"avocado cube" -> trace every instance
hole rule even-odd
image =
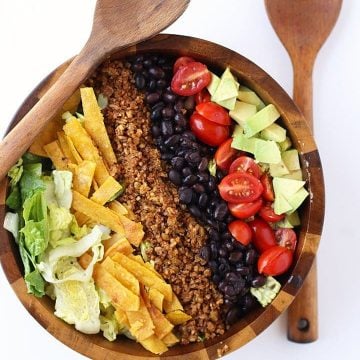
[[[287,213],[286,218],[291,225],[295,226],[299,226],[301,223],[299,215],[297,211],[296,210],[290,214],[288,214]]]
[[[307,197],[309,194],[307,190],[303,187],[290,197],[287,198],[289,204],[291,205],[292,209],[287,211],[287,213],[291,214],[293,212],[300,206]]]
[[[285,164],[289,170],[298,170],[300,169],[300,165],[298,151],[295,149],[290,149],[292,150],[288,150],[282,153],[282,159]]]
[[[290,174],[289,173],[289,171],[287,167],[283,161],[278,162],[280,163],[274,164],[270,164],[270,175],[273,177],[281,177],[284,175]]]
[[[212,96],[211,100],[217,103],[217,102],[233,98],[236,98],[238,93],[239,84],[231,73],[229,68],[226,68],[220,79],[220,81],[214,93]]]
[[[278,195],[282,195],[287,199],[291,198],[291,197],[305,185],[305,181],[301,181],[279,177],[274,177],[273,180],[273,186],[275,194],[275,198]]]
[[[231,146],[232,147],[236,149],[240,150],[254,154],[255,150],[256,142],[260,139],[254,138],[246,138],[243,133],[238,132],[233,139]]]
[[[242,101],[256,106],[258,111],[265,107],[265,105],[255,92],[245,86],[241,86],[239,87],[238,96],[237,94],[238,99]]]
[[[239,125],[244,126],[244,124],[248,118],[256,114],[257,110],[256,106],[252,104],[250,104],[240,101],[236,101],[234,109],[229,112],[230,117],[238,123]]]
[[[291,148],[292,144],[292,143],[289,137],[285,137],[287,138],[282,142],[279,143],[280,148],[282,152],[287,150]]]
[[[289,172],[291,173],[281,176],[284,178],[296,180],[302,181],[303,180],[303,176],[302,171],[300,168],[299,170],[294,170]]]
[[[213,95],[215,92],[220,82],[220,79],[217,75],[213,73],[211,73],[212,79],[211,77],[211,81],[207,87],[208,91],[209,91],[210,95]]]
[[[235,106],[236,101],[236,97],[234,97],[229,99],[218,101],[217,100],[217,104],[218,104],[229,110],[233,110]]]
[[[285,141],[286,137],[286,129],[275,123],[274,123],[269,126],[263,130],[262,130],[260,134],[261,138],[265,139],[266,140],[272,140],[279,143]]]
[[[233,138],[237,136],[238,135],[243,135],[243,129],[240,125],[236,125],[233,131],[232,136]]]
[[[274,212],[279,215],[287,212],[292,210],[292,207],[288,202],[283,195],[279,194],[275,196],[274,207]]]
[[[281,160],[281,156],[280,151],[278,147],[274,141],[269,141],[260,139],[256,139],[254,153],[255,159],[259,162],[263,162],[271,164],[276,164],[280,162]]]

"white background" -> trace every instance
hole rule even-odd
[[[326,218],[318,260],[320,337],[317,342],[305,345],[290,343],[286,337],[286,324],[284,315],[249,344],[228,356],[229,360],[243,358],[279,360],[298,359],[360,359],[360,300],[359,263],[360,243],[358,210],[360,201],[359,182],[359,157],[360,119],[358,107],[360,102],[360,1],[345,0],[337,26],[319,54],[314,73],[314,118],[316,139],[321,153],[326,183]],[[79,51],[89,34],[95,0],[65,0],[57,1],[35,0],[0,0],[0,135],[2,136],[11,118],[23,100],[40,80],[58,65]],[[268,72],[291,94],[292,84],[292,68],[288,57],[268,21],[262,0],[192,0],[188,10],[167,32],[190,35],[210,40],[229,47],[251,59]],[[25,310],[17,299],[0,269],[0,340],[0,358],[54,359],[82,359],[83,357],[63,345],[46,332]]]

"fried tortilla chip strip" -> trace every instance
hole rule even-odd
[[[77,164],[77,162],[71,151],[68,143],[66,137],[65,133],[63,131],[59,131],[58,133],[57,131],[57,136],[59,144],[64,154],[69,160],[71,163],[76,164]]]
[[[192,317],[184,312],[180,310],[176,310],[166,314],[166,317],[171,323],[175,325],[179,325],[184,323],[192,319]]]
[[[182,305],[178,299],[175,293],[173,293],[172,298],[170,302],[165,299],[163,305],[165,312],[168,313],[174,311],[179,310],[183,311],[184,310]]]
[[[172,297],[172,291],[171,286],[157,276],[151,271],[144,266],[124,255],[125,254],[117,253],[112,257],[114,261],[119,263],[135,276],[139,281],[141,283],[150,288],[155,288],[164,295],[165,299],[171,301]]]
[[[139,341],[142,346],[147,350],[155,354],[157,354],[159,355],[167,351],[168,349],[164,342],[154,335],[152,335],[152,336],[144,340]]]
[[[69,170],[69,165],[70,161],[69,160],[62,151],[58,141],[56,140],[44,146],[44,150],[49,158],[50,158],[54,165],[57,170]]]
[[[72,208],[76,211],[78,211],[84,214],[96,222],[100,222],[104,225],[108,227],[115,232],[125,235],[124,228],[116,215],[111,210],[92,201],[87,198],[76,191],[73,191],[73,197]]]
[[[163,311],[163,307],[164,295],[162,294],[157,290],[153,288],[149,289],[149,299],[152,304],[158,309],[162,312]]]
[[[109,176],[101,186],[95,191],[90,199],[95,202],[101,205],[103,205],[106,203],[123,189],[122,185],[118,182],[111,176]]]
[[[143,300],[140,296],[140,307],[138,311],[126,311],[126,315],[130,325],[130,333],[135,337],[137,341],[141,341],[146,339],[153,335],[155,326],[154,325],[146,306],[145,305]]]
[[[110,298],[112,303],[115,307],[120,309],[124,311],[137,312],[140,308],[140,297],[138,296],[128,289],[112,275],[101,265],[103,264],[99,264],[94,267],[93,277],[95,282],[98,287],[105,291],[105,292]]]
[[[134,275],[129,272],[123,267],[118,263],[114,262],[110,257],[106,257],[104,261],[100,265],[113,276],[123,285],[129,290],[133,292],[135,295],[139,296],[140,294],[140,287],[139,282]]]
[[[110,175],[108,170],[102,158],[99,158],[95,161],[96,163],[95,178],[96,182],[100,185],[102,185]]]
[[[97,102],[93,88],[81,88],[80,90],[85,119],[84,122],[84,126],[86,130],[90,135],[93,140],[98,147],[105,160],[110,167],[117,162],[116,157],[110,142],[104,123],[104,119],[99,106]]]
[[[73,185],[73,189],[81,194],[86,197],[88,197],[91,187],[96,167],[96,163],[88,160],[83,160],[77,167],[76,165],[73,172],[74,174]]]
[[[78,152],[75,147],[70,137],[68,136],[64,133],[65,134],[64,136],[66,141],[68,145],[68,147],[70,151],[71,152],[76,164],[80,164],[83,160]]]
[[[115,312],[114,314],[116,319],[119,324],[120,328],[125,328],[128,330],[130,327],[130,325],[126,315],[125,311],[122,310],[118,308]]]
[[[88,224],[89,218],[89,217],[84,214],[80,212],[76,211],[74,214],[74,215],[79,226],[84,226],[82,225]]]
[[[126,207],[118,201],[114,200],[109,203],[109,208],[118,214],[127,216],[128,215],[128,211]]]
[[[171,332],[162,339],[162,340],[166,346],[170,347],[174,345],[179,342],[179,339]]]
[[[147,269],[151,271],[158,277],[163,280],[162,276],[157,272],[156,271],[152,265],[148,262],[144,262],[144,261],[141,255],[132,255],[134,254],[127,256],[131,259],[141,264],[147,268]]]
[[[114,233],[111,237],[110,239],[106,240],[103,242],[105,251],[105,257],[109,256],[113,256],[116,252],[120,252],[124,254],[124,255],[128,255],[132,254],[133,250],[134,250],[129,242],[123,235],[116,233]]]
[[[117,214],[124,228],[126,238],[128,239],[130,243],[137,247],[139,246],[144,236],[143,226],[140,222],[136,222],[131,220],[127,217],[123,215]]]

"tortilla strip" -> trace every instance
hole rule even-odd
[[[138,296],[140,295],[140,287],[139,282],[134,276],[118,263],[114,262],[110,257],[106,257],[104,261],[100,265],[120,282],[128,289]]]
[[[117,308],[114,314],[116,319],[119,324],[120,328],[124,328],[129,329],[130,327],[130,325],[127,318],[125,311],[121,310],[122,309]]]
[[[152,336],[144,340],[139,341],[142,346],[147,350],[155,354],[157,354],[159,355],[167,351],[168,349],[164,342],[154,335],[152,335]]]
[[[80,90],[85,120],[84,121],[84,126],[86,130],[90,135],[93,140],[98,147],[105,160],[110,167],[117,162],[116,157],[114,152],[104,124],[104,119],[99,106],[97,102],[93,88],[81,88]]]
[[[103,205],[106,203],[118,193],[123,189],[123,188],[120,183],[115,180],[112,176],[109,176],[101,186],[95,191],[90,199],[95,202],[101,205]]]
[[[165,299],[164,300],[163,306],[166,313],[169,313],[173,311],[179,310],[183,311],[184,310],[182,305],[178,299],[175,293],[173,293],[172,298],[172,299],[170,302]]]
[[[163,307],[164,295],[160,293],[157,289],[151,288],[148,293],[150,302],[158,309],[162,312],[163,311]]]
[[[69,160],[71,163],[76,164],[77,164],[77,162],[71,150],[67,141],[65,133],[62,131],[58,131],[57,134],[58,141],[62,150],[64,154]]]
[[[166,346],[170,347],[174,345],[179,342],[179,339],[171,332],[162,339]]]
[[[79,226],[83,226],[83,225],[87,224],[88,220],[89,222],[89,217],[84,214],[80,212],[76,211],[74,214],[74,215]]]
[[[144,262],[144,261],[141,255],[136,255],[130,254],[132,255],[128,255],[129,258],[141,264],[147,268],[147,269],[151,271],[158,277],[163,280],[162,276],[158,273],[156,271],[152,265],[148,262]]]
[[[49,158],[50,158],[54,165],[57,170],[68,170],[69,168],[69,159],[67,158],[66,157],[62,151],[58,141],[56,140],[44,146],[44,150]]]
[[[118,201],[116,200],[109,202],[109,208],[114,211],[118,214],[127,216],[128,215],[128,211],[126,207]]]
[[[84,160],[77,166],[76,166],[74,170],[73,189],[81,194],[86,197],[90,196],[89,195],[96,167],[96,163],[88,160]]]
[[[134,250],[129,242],[123,235],[116,233],[114,233],[111,237],[110,239],[106,240],[103,242],[105,251],[105,257],[109,256],[113,256],[116,252],[120,252],[124,254],[124,255],[128,255],[132,254],[133,250]]]
[[[72,208],[76,211],[78,211],[84,214],[96,222],[100,222],[104,225],[108,227],[115,232],[122,234],[125,234],[124,229],[118,218],[111,210],[92,201],[82,195],[78,191],[73,191],[73,195]]]
[[[139,263],[120,253],[117,253],[111,258],[115,261],[119,263],[136,277],[139,281],[141,283],[150,288],[154,288],[163,294],[165,299],[171,301],[172,297],[172,290],[171,286],[157,276],[151,271],[144,266],[141,266]]]
[[[175,325],[179,325],[184,323],[192,319],[192,317],[184,312],[180,310],[176,310],[166,314],[166,317],[171,323]]]
[[[142,224],[138,222],[133,221],[123,215],[119,214],[117,214],[124,228],[126,238],[128,239],[130,243],[137,247],[139,246],[144,236],[144,233]]]
[[[76,162],[76,164],[80,164],[83,160],[78,152],[75,147],[70,137],[68,136],[64,133],[64,137],[68,145],[68,147],[72,155]]]
[[[102,185],[110,175],[108,170],[102,158],[98,158],[95,162],[96,162],[95,177],[96,182],[100,185]]]
[[[140,297],[136,295],[128,289],[112,275],[101,265],[103,264],[99,264],[94,267],[93,276],[95,282],[97,286],[104,290],[111,300],[112,303],[115,307],[125,311],[136,312],[140,309]]]
[[[155,327],[153,323],[149,313],[142,298],[140,296],[140,308],[136,311],[126,311],[126,315],[130,325],[130,333],[135,337],[137,341],[141,341],[148,338],[154,334],[154,329]]]

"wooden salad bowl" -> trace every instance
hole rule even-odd
[[[173,360],[212,359],[217,358],[217,350],[226,344],[231,352],[236,350],[254,338],[271,324],[291,303],[301,287],[307,274],[310,269],[319,244],[324,215],[324,188],[322,168],[317,148],[304,117],[291,99],[275,80],[259,67],[244,57],[231,50],[211,42],[191,37],[161,34],[147,41],[116,53],[113,58],[121,58],[143,52],[155,52],[173,55],[186,55],[191,56],[207,64],[211,70],[219,73],[228,65],[241,83],[253,89],[265,103],[273,103],[281,114],[283,124],[286,128],[295,148],[299,151],[301,164],[310,195],[300,209],[301,226],[298,230],[298,244],[292,269],[280,278],[282,289],[272,303],[264,309],[259,305],[222,335],[206,342],[187,345],[178,345],[170,349],[160,358]],[[79,332],[72,326],[65,323],[54,315],[54,302],[48,297],[38,298],[28,294],[23,278],[21,261],[16,244],[8,232],[1,227],[0,232],[0,261],[9,282],[20,300],[32,316],[49,332],[59,340],[79,353],[94,359],[150,359],[157,358],[134,341],[121,337],[112,343],[108,341],[101,335],[86,335]],[[11,128],[22,118],[66,69],[70,61],[60,66],[38,85],[21,106],[10,125]],[[7,180],[0,185],[0,223],[3,223],[6,210],[5,203],[7,192]]]

